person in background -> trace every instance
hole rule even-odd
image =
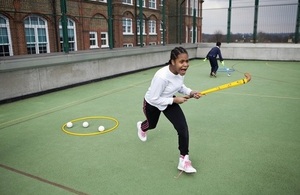
[[[221,46],[221,42],[217,42],[215,47],[211,48],[211,49],[206,56],[207,57],[203,60],[206,61],[206,59],[208,59],[210,63],[211,68],[210,77],[216,77],[217,71],[219,67],[218,64],[217,57],[219,57],[219,59],[223,66],[224,66],[224,63],[220,48]]]
[[[202,95],[198,92],[192,90],[184,85],[184,77],[189,67],[189,61],[188,52],[183,47],[175,47],[171,52],[170,59],[168,63],[157,71],[152,79],[151,83],[144,97],[143,106],[143,111],[146,118],[143,122],[141,121],[137,122],[137,133],[140,140],[146,142],[148,130],[156,128],[161,112],[165,115],[168,120],[173,124],[178,136],[178,148],[180,153],[179,160],[178,169],[187,173],[195,173],[196,169],[193,167],[189,158],[189,131],[186,119],[184,113],[179,105],[186,102],[191,98],[199,99]],[[176,92],[185,95],[183,96],[175,96]]]

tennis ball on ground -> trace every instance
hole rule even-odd
[[[85,128],[89,126],[89,123],[85,121],[86,122],[83,122],[82,126],[85,127]]]
[[[101,126],[98,127],[98,131],[100,131],[100,132],[105,130],[105,127],[101,125]]]
[[[73,127],[73,123],[72,122],[68,122],[67,125],[68,129],[69,128]]]

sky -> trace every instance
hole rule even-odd
[[[259,0],[258,21],[257,32],[274,33],[286,33],[295,32],[297,12],[297,6],[298,0]],[[228,14],[229,0],[204,0],[203,7],[203,33],[213,34],[217,31],[221,31],[223,35],[227,33],[227,22]],[[254,17],[254,10],[255,0],[232,0],[231,21],[231,33],[253,33]]]

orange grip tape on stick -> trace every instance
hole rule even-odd
[[[251,79],[251,75],[249,73],[245,73],[245,78],[243,79],[238,80],[225,84],[212,88],[208,89],[199,93],[202,95],[206,95],[206,94],[222,90],[237,86],[248,83]]]

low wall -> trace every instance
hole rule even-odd
[[[65,54],[64,53],[29,56],[17,56],[0,59],[0,102],[4,100],[9,100],[24,96],[26,96],[57,89],[78,84],[102,79],[118,75],[150,68],[162,65],[168,61],[170,56],[170,52],[176,45],[169,45],[167,46],[156,46],[140,48],[137,47],[133,48],[106,50],[94,50]],[[182,45],[188,50],[190,58],[195,58],[197,46],[195,43],[190,45]]]
[[[249,60],[263,60],[286,61],[300,61],[300,44],[264,44],[242,43],[232,43],[228,44],[226,43],[222,43],[221,46],[222,55],[224,59]],[[198,45],[199,49],[197,51],[197,57],[201,58],[205,58],[207,53],[216,43],[202,43]]]
[[[114,76],[146,69],[162,65],[169,60],[171,50],[178,45],[168,45],[166,46],[155,46],[139,48],[138,47],[130,48],[124,48],[109,50],[95,50],[83,51],[66,54],[62,53],[54,54],[47,54],[23,56],[17,56],[0,58],[0,102],[5,102],[22,97],[83,83],[102,79]],[[224,59],[267,60],[277,60],[300,61],[300,44],[245,44],[223,43],[221,48]],[[210,49],[216,43],[202,43],[198,44],[185,44],[181,46],[186,48],[189,53],[190,59],[199,58],[204,58]]]

